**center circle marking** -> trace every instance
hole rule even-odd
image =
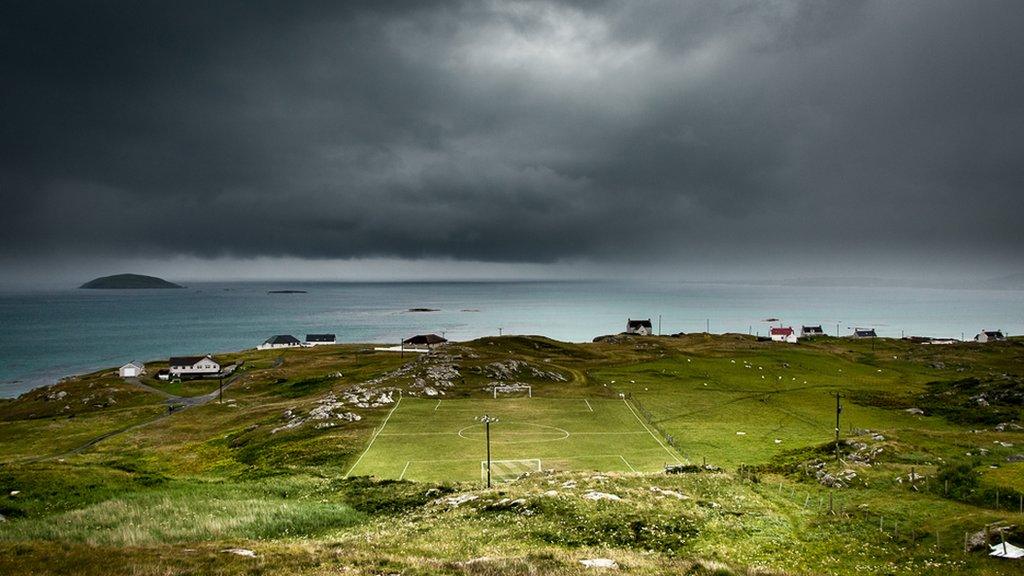
[[[571,433],[559,427],[538,424],[517,422],[512,424],[519,426],[527,426],[542,429],[538,431],[525,433],[519,432],[512,432],[492,431],[491,444],[513,444],[560,441],[567,439]],[[464,439],[477,441],[484,435],[483,424],[474,424],[458,430],[458,436]],[[469,436],[466,432],[480,427],[479,435]],[[522,439],[513,439],[515,436],[527,436]],[[535,437],[542,434],[549,437]],[[509,440],[509,436],[514,437]]]

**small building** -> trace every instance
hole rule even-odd
[[[169,374],[174,377],[189,376],[200,376],[220,373],[221,368],[220,364],[210,355],[204,356],[178,357],[173,357],[169,359]]]
[[[772,341],[778,342],[797,343],[797,336],[794,329],[791,327],[772,327],[770,330],[770,337]]]
[[[295,337],[291,335],[276,335],[269,338],[262,344],[257,347],[257,350],[262,350],[297,347],[301,346],[301,342]]]
[[[853,337],[862,339],[865,338],[876,338],[877,336],[875,329],[854,328]]]
[[[802,326],[801,331],[800,337],[804,338],[811,337],[820,336],[824,336],[824,332],[821,325],[814,326]]]
[[[428,334],[424,335],[417,335],[406,339],[402,342],[403,346],[424,346],[428,348],[432,348],[447,343],[447,339],[444,338],[435,334]]]
[[[635,335],[648,336],[653,333],[652,327],[652,323],[650,319],[644,320],[636,320],[628,319],[627,322],[626,333]]]
[[[336,344],[336,334],[307,334],[304,345],[307,346],[330,345]]]
[[[1004,334],[1001,330],[993,331],[986,331],[984,330],[975,336],[975,341],[981,343],[1000,341],[1007,340]]]
[[[127,364],[126,364],[119,368],[119,377],[124,378],[136,378],[146,373],[145,366],[142,362],[133,361]]]

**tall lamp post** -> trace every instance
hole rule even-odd
[[[486,468],[487,472],[486,479],[486,487],[491,488],[491,460],[490,437],[489,427],[492,422],[498,422],[498,417],[490,417],[489,415],[485,415],[476,419],[485,424],[486,449],[487,459],[487,464]]]

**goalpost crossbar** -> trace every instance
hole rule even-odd
[[[505,481],[512,480],[526,473],[533,472],[540,472],[542,469],[540,459],[518,459],[516,460],[493,460],[490,462],[491,466],[491,475],[492,481]],[[481,479],[486,481],[488,461],[484,460],[481,463]]]
[[[532,386],[523,384],[524,385],[502,385],[493,387],[493,395],[496,400],[499,392],[508,393],[527,392],[528,397],[532,398]]]

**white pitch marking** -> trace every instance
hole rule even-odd
[[[407,461],[407,462],[399,478],[399,480],[403,480],[411,461]]]
[[[439,408],[441,404],[441,400],[439,399],[436,404],[434,410],[436,412],[438,408]]]
[[[585,402],[588,408],[591,412],[595,412],[594,411],[592,407],[587,399],[584,399]]]
[[[354,469],[361,461],[365,455],[370,449],[377,438],[386,426],[388,421],[401,402],[403,397],[400,395],[399,399],[384,420],[380,428],[376,431],[367,447],[357,460],[349,470],[344,477],[348,478]]]
[[[630,411],[641,425],[656,441],[677,463],[682,463],[676,455],[663,444],[660,438],[656,435],[650,429],[633,409],[625,398],[622,399]]]
[[[626,465],[630,470],[631,471],[635,473],[636,469],[620,454],[619,457]]]

